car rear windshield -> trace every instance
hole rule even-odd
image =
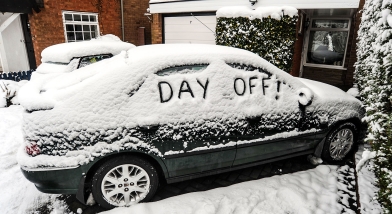
[[[174,74],[186,74],[200,72],[204,70],[209,65],[207,64],[197,64],[195,65],[184,65],[171,67],[158,71],[156,74],[160,76],[166,76]]]

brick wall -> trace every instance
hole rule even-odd
[[[162,14],[153,14],[153,22],[151,28],[152,45],[153,44],[162,44],[163,42],[163,37],[162,33],[163,27],[163,21]]]
[[[148,18],[144,15],[149,7],[149,0],[123,0],[124,14],[124,29],[125,41],[132,43],[136,45],[143,45],[143,42],[141,40],[141,32],[139,29],[144,27],[144,36],[145,44],[151,44],[151,24]]]
[[[41,8],[41,12],[37,13],[34,12],[29,15],[29,19],[33,43],[37,67],[41,62],[41,54],[42,50],[49,46],[56,44],[65,42],[65,38],[62,17],[62,10],[85,12],[93,12],[98,13],[101,34],[113,34],[121,38],[121,21],[120,0],[82,0],[84,1],[76,0],[44,0],[44,8]]]
[[[305,29],[304,26],[306,18],[306,16],[304,13],[301,21],[301,19],[300,16],[297,23],[297,27],[296,32],[297,32],[297,36],[296,40],[294,44],[294,51],[292,68],[290,72],[291,75],[297,77],[299,76],[300,72],[300,68],[302,64],[301,58],[302,54],[303,46],[303,42]],[[301,13],[300,10],[299,13]]]
[[[345,66],[346,70],[329,69],[309,67],[303,67],[303,77],[309,79],[327,83],[338,87],[344,90],[347,90],[353,86],[354,80],[353,76],[355,69],[354,64],[357,60],[356,53],[356,46],[358,34],[357,31],[358,31],[362,13],[360,13],[366,0],[360,0],[359,8],[353,17],[351,26],[350,31],[349,40],[347,45],[347,49],[345,62]]]

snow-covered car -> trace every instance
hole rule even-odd
[[[55,76],[61,73],[70,72],[75,70],[105,59],[111,58],[111,57],[136,46],[130,43],[123,42],[115,35],[108,34],[108,35],[101,36],[91,40],[78,42],[66,43],[62,43],[50,46],[44,49],[41,54],[42,58],[41,63],[32,75],[31,80],[34,80],[43,76],[47,77],[50,75]]]
[[[18,161],[26,178],[35,184],[40,191],[48,193],[77,194],[77,198],[84,203],[91,196],[103,207],[129,206],[135,203],[148,201],[154,195],[160,182],[170,183],[228,171],[295,156],[312,154],[329,162],[341,161],[351,151],[357,139],[363,111],[360,101],[337,88],[323,83],[293,77],[253,53],[244,50],[222,46],[177,44],[173,45],[152,45],[135,48],[111,58],[63,75],[48,84],[27,84],[20,93],[20,102],[25,108],[24,121],[25,147],[18,153]],[[47,88],[43,93],[43,85]]]

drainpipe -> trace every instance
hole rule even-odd
[[[124,19],[123,4],[123,0],[121,0],[121,24],[122,34],[122,38],[123,42],[125,40],[124,27]]]

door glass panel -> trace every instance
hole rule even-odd
[[[312,21],[312,28],[348,28],[349,25],[349,21],[347,20],[323,20],[317,19]]]
[[[344,56],[347,43],[348,31],[311,31],[309,40],[307,58],[307,63],[321,64],[328,65],[335,65],[339,66],[343,65]]]

